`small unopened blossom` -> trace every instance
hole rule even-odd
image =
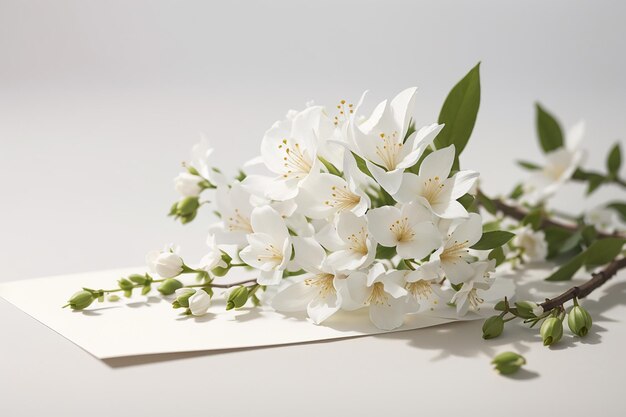
[[[199,289],[188,299],[189,309],[192,315],[197,316],[201,316],[206,314],[209,307],[211,303],[211,298],[207,292],[202,289]]]
[[[172,278],[182,274],[184,263],[182,258],[176,253],[169,251],[152,251],[146,255],[146,262],[150,271],[164,278]]]
[[[202,187],[199,185],[202,180],[202,178],[197,175],[192,174],[188,172],[181,172],[175,179],[175,189],[178,193],[184,197],[196,197],[202,192]]]

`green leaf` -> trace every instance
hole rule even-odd
[[[545,238],[548,246],[548,253],[547,258],[551,259],[561,253],[561,248],[566,241],[573,235],[573,233],[561,228],[555,227],[549,227],[544,229]]]
[[[386,247],[379,244],[376,249],[376,253],[375,257],[378,259],[389,259],[393,258],[396,254],[396,248],[394,247]]]
[[[373,177],[366,164],[365,160],[358,155],[353,152],[352,153],[353,157],[354,157],[357,164],[357,167],[365,174],[372,178],[374,178]]]
[[[621,251],[626,241],[626,239],[616,238],[608,238],[594,241],[584,253],[585,255],[585,259],[584,264],[589,267],[594,267],[604,265],[612,261]]]
[[[546,278],[546,281],[565,281],[570,280],[573,276],[583,265],[585,257],[585,253],[581,253],[576,256],[572,258],[566,263],[561,266],[554,272]]]
[[[535,210],[531,211],[524,217],[522,221],[523,225],[530,225],[533,230],[538,230],[540,225],[541,225],[542,215],[541,210]]]
[[[477,197],[480,203],[490,214],[495,215],[497,212],[497,207],[493,200],[489,199],[487,196],[482,193],[478,193]]]
[[[517,163],[520,166],[528,170],[538,170],[542,168],[542,167],[536,164],[529,162],[521,160],[518,160]]]
[[[620,168],[621,164],[621,152],[620,148],[619,143],[616,143],[611,150],[607,158],[607,167],[608,171],[612,176],[616,176]]]
[[[516,200],[524,194],[523,184],[518,184],[518,186],[517,184],[511,193],[510,192],[509,198]]]
[[[555,150],[563,146],[563,135],[562,130],[557,120],[538,103],[536,103],[536,127],[541,147],[545,153]]]
[[[626,203],[620,202],[612,202],[607,205],[607,208],[610,208],[618,212],[622,220],[622,221],[626,222]]]
[[[468,194],[465,194],[458,199],[458,201],[465,209],[469,211],[475,201],[475,199],[472,195]]]
[[[456,149],[455,161],[453,168],[459,168],[458,160],[459,156],[467,144],[472,132],[476,120],[480,102],[480,77],[479,70],[480,62],[475,67],[471,69],[463,79],[453,87],[443,104],[439,117],[438,122],[445,125],[434,141],[436,148],[440,149],[448,146],[454,144]]]
[[[592,173],[588,173],[588,179],[587,177],[588,183],[587,195],[591,194],[605,181],[605,177],[599,174]]]
[[[501,245],[500,247],[494,249],[489,253],[488,258],[489,260],[494,259],[496,260],[496,266],[499,266],[505,259],[505,255]]]
[[[479,241],[474,245],[470,248],[477,250],[487,250],[496,248],[501,246],[505,244],[515,236],[515,234],[507,231],[493,231],[484,233]]]
[[[324,158],[320,156],[318,156],[318,158],[326,168],[330,174],[332,174],[341,177],[343,176],[341,172],[334,165]]]

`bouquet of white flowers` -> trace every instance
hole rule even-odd
[[[580,310],[570,314],[570,328],[580,334],[587,331],[592,320],[577,302],[625,265],[624,258],[618,259],[625,241],[616,218],[625,216],[625,203],[617,202],[574,218],[560,216],[548,209],[546,202],[566,180],[588,181],[590,193],[605,182],[625,186],[618,173],[622,158],[617,144],[610,153],[607,175],[582,170],[583,151],[578,148],[584,126],[578,123],[564,140],[559,123],[541,107],[537,106],[540,143],[548,158],[545,166],[520,162],[534,174],[505,198],[490,199],[477,187],[479,172],[460,168],[459,157],[469,141],[479,108],[480,92],[478,64],[454,87],[444,102],[438,122],[417,129],[412,119],[417,88],[409,88],[375,106],[370,113],[364,112],[366,94],[355,104],[342,100],[332,108],[316,105],[289,111],[284,119],[274,123],[262,136],[260,156],[247,163],[236,179],[229,179],[210,163],[212,151],[206,139],[193,148],[193,158],[175,180],[175,188],[183,197],[172,206],[169,214],[185,224],[194,220],[205,204],[204,194],[212,194],[217,221],[209,229],[207,254],[196,267],[186,263],[173,246],[147,255],[149,273],[120,278],[116,290],[82,289],[67,304],[74,309],[85,309],[95,300],[116,300],[118,290],[130,297],[137,287],[146,295],[156,283],[158,291],[189,315],[205,315],[217,287],[230,309],[263,302],[284,314],[305,311],[312,322],[319,325],[339,310],[368,309],[371,321],[380,329],[390,330],[401,326],[407,314],[453,314],[460,318],[469,312],[493,314],[483,325],[484,338],[498,337],[506,322],[518,317],[533,325],[541,321],[545,344],[557,343],[559,327],[565,316],[564,303],[572,299]],[[568,293],[542,303],[521,300],[514,304],[491,293],[495,269],[504,262],[517,266],[545,258],[565,261],[548,280],[568,279],[583,266],[591,268],[609,264],[587,288],[575,287]],[[198,280],[186,284],[179,278],[183,274],[194,274]]]

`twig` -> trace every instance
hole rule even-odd
[[[529,213],[525,210],[508,204],[499,199],[493,199],[487,196],[479,190],[478,195],[486,198],[492,201],[498,210],[507,216],[522,221]],[[554,227],[570,231],[570,232],[574,233],[580,230],[580,226],[573,224],[565,223],[553,220],[543,215],[540,222],[540,228]],[[621,235],[616,232],[612,234],[604,233],[600,231],[597,231],[598,238],[602,238],[621,237]],[[480,199],[476,199],[477,203],[480,204]]]
[[[616,274],[621,269],[626,268],[626,257],[614,260],[603,269],[601,271],[592,274],[592,278],[580,286],[574,286],[561,294],[551,299],[546,299],[544,303],[539,304],[545,311],[549,311],[557,307],[562,305],[566,302],[575,298],[584,298],[596,289],[600,287]]]

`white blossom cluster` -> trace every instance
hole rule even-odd
[[[455,158],[455,145],[436,150],[432,142],[444,126],[436,123],[415,130],[411,123],[417,89],[409,88],[378,104],[368,116],[361,113],[365,93],[356,106],[343,101],[332,111],[322,106],[312,105],[301,111],[290,111],[284,120],[276,121],[262,138],[260,156],[249,163],[265,171],[230,183],[209,165],[210,148],[205,140],[194,148],[193,169],[176,177],[176,190],[185,197],[199,196],[204,180],[215,186],[214,197],[219,221],[210,227],[209,252],[202,261],[202,269],[229,268],[222,255],[227,247],[233,262],[254,268],[259,285],[276,288],[270,302],[275,310],[286,313],[306,311],[311,321],[320,324],[340,310],[368,309],[371,320],[377,327],[388,330],[402,326],[406,314],[448,309],[463,317],[468,311],[478,312],[489,296],[496,261],[486,259],[486,252],[471,250],[484,233],[481,215],[468,212],[457,199],[471,192],[478,177],[475,171],[453,169]],[[151,269],[162,276],[177,276],[184,263],[170,250],[150,256]]]

